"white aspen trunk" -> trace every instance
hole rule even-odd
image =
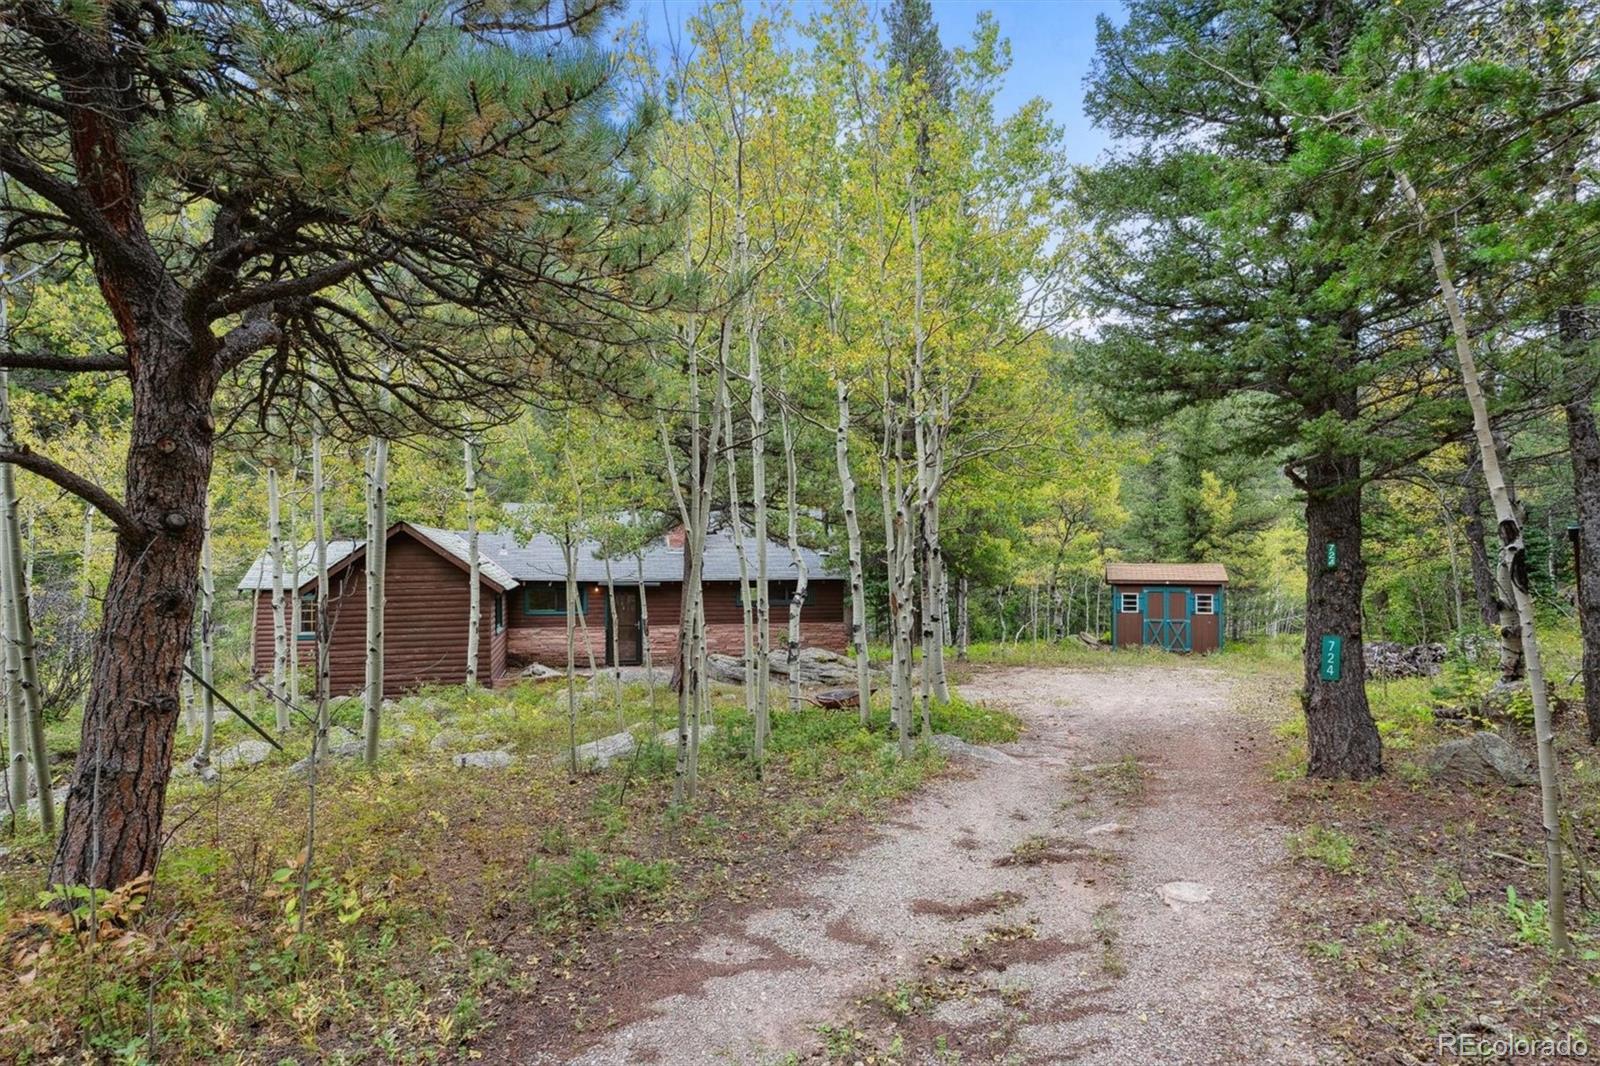
[[[932,683],[934,701],[943,704],[951,700],[945,661],[945,648],[950,617],[949,606],[948,579],[943,558],[940,537],[940,510],[939,493],[943,478],[941,473],[935,476],[924,510],[928,598],[933,614],[931,625],[932,641],[926,652]],[[935,444],[935,469],[942,472],[942,444]]]
[[[576,622],[578,599],[578,587],[576,577],[576,547],[572,527],[567,525],[562,543],[566,582],[565,587],[566,686],[569,732],[569,771],[575,776],[578,772],[576,749],[577,745],[577,700],[575,672],[576,668]]]
[[[205,527],[202,540],[200,581],[199,656],[202,684],[199,696],[201,740],[192,764],[198,770],[210,765],[215,726],[215,706],[211,688],[215,682],[215,583],[210,504],[208,500],[204,515]]]
[[[687,342],[691,444],[688,497],[684,492],[664,420],[657,421],[670,481],[684,527],[684,591],[680,608],[678,650],[678,754],[674,785],[674,804],[693,799],[697,790],[699,725],[703,703],[705,640],[703,633],[703,559],[723,414],[720,401],[726,394],[726,371],[731,332],[725,319],[720,330],[717,388],[714,392],[706,442],[701,441],[702,416],[698,353],[690,335]],[[756,771],[761,775],[764,747],[757,747]]]
[[[999,643],[1003,645],[1007,642],[1008,626],[1006,615],[1006,590],[1002,588],[996,590],[999,625]]]
[[[302,614],[299,525],[299,507],[297,489],[299,456],[296,452],[295,462],[290,468],[288,480],[288,532],[286,546],[288,561],[286,591],[287,653],[286,695],[290,712],[300,705],[299,676],[300,661],[299,650]]]
[[[1541,810],[1545,841],[1548,915],[1552,948],[1560,956],[1570,949],[1566,924],[1561,830],[1553,726],[1535,622],[1534,605],[1529,586],[1525,550],[1519,518],[1500,465],[1492,427],[1463,308],[1453,282],[1441,241],[1430,231],[1426,210],[1405,172],[1397,170],[1398,183],[1418,217],[1419,227],[1426,237],[1442,297],[1450,321],[1464,389],[1471,407],[1483,472],[1496,513],[1502,548],[1518,614],[1533,706],[1541,792]]]
[[[0,464],[0,505],[3,509],[4,535],[0,545],[4,552],[7,619],[7,642],[17,666],[10,679],[13,688],[20,689],[15,702],[26,720],[27,746],[40,804],[40,824],[47,835],[55,834],[56,818],[36,661],[30,604],[30,594],[23,557],[14,469],[11,463]],[[9,396],[9,372],[0,368],[0,447],[11,448],[15,442]],[[6,294],[0,291],[0,344],[8,337]]]
[[[1030,641],[1037,643],[1038,639],[1038,592],[1037,585],[1029,585],[1030,631]]]
[[[798,538],[797,462],[793,434],[786,407],[780,407],[780,412],[786,468],[787,541],[791,559],[796,571],[796,581],[789,605],[786,659],[789,671],[789,706],[791,711],[799,711],[801,704],[801,689],[798,670],[801,634],[801,616],[806,597],[809,577]]]
[[[932,432],[925,380],[926,337],[924,325],[925,294],[922,231],[920,223],[920,197],[913,172],[909,177],[909,217],[913,258],[913,343],[911,385],[915,479],[909,490],[911,500],[906,516],[907,558],[903,569],[906,601],[918,592],[914,544],[922,543],[926,557],[930,544],[925,526],[926,505],[934,492],[930,437]],[[925,738],[932,734],[930,704],[932,684],[931,667],[935,630],[930,599],[925,593],[921,598],[919,615],[922,656],[921,683],[921,730]],[[914,652],[907,647],[908,666]],[[930,569],[925,557],[924,571]]]
[[[858,686],[858,711],[860,723],[866,727],[870,717],[871,683],[867,646],[863,553],[855,481],[850,467],[848,450],[850,421],[848,387],[841,377],[836,383],[838,423],[835,439],[835,457],[840,481],[848,547],[848,557],[851,603],[851,641],[854,652]]]
[[[284,556],[281,520],[281,492],[276,459],[270,459],[267,468],[269,556],[271,568],[271,602],[274,656],[271,690],[278,734],[289,732],[291,725],[287,700],[287,676],[289,667]]]
[[[968,659],[970,643],[970,613],[968,579],[963,577],[959,579],[958,591],[957,624],[957,660],[963,662]]]
[[[384,664],[387,507],[387,475],[388,441],[381,437],[371,439],[368,485],[368,540],[366,548],[366,683],[364,695],[364,762],[370,766],[377,761],[385,678]]]
[[[890,716],[903,750],[908,749],[907,726],[907,712],[902,703],[902,671],[900,629],[899,540],[894,491],[891,482],[890,467],[893,460],[892,444],[894,429],[890,403],[890,392],[887,380],[889,371],[886,366],[883,394],[883,433],[879,458],[879,485],[885,535],[885,555],[887,584],[889,592],[888,617],[891,656],[889,684]]]
[[[311,448],[313,562],[316,574],[316,589],[313,603],[314,715],[311,746],[307,766],[307,827],[305,857],[301,866],[300,903],[297,913],[297,931],[303,935],[316,845],[317,817],[317,791],[319,763],[326,753],[329,719],[328,704],[330,691],[328,603],[329,589],[325,511],[325,482],[322,458],[320,424],[313,430]]]
[[[736,553],[739,565],[739,598],[741,609],[743,632],[743,650],[742,657],[745,705],[753,716],[756,707],[753,610],[754,590],[750,581],[748,553],[746,549],[737,480],[737,462],[731,453],[734,431],[731,399],[725,394],[722,398],[725,421],[725,435],[730,449],[727,474],[730,516]]]
[[[465,683],[468,691],[478,687],[479,656],[481,633],[481,565],[476,507],[476,463],[471,438],[463,440],[464,468],[464,486],[470,590],[469,597],[468,637],[465,670]]]
[[[766,417],[759,342],[760,322],[752,316],[752,324],[749,334],[749,350],[753,531],[756,554],[756,592],[753,624],[755,631],[755,729],[757,745],[763,753],[770,727],[770,594],[769,584],[767,508],[768,504],[765,455],[766,445]],[[762,756],[757,757],[758,766],[763,762]]]
[[[610,654],[614,686],[614,699],[619,729],[625,725],[622,678],[620,660],[620,645],[614,581],[610,556],[608,551],[603,560],[608,610],[610,645]]]
[[[649,626],[647,593],[643,551],[636,553],[640,620],[641,658],[647,681],[652,724],[658,727],[657,687],[654,672]]]
[[[5,699],[7,734],[7,795],[13,831],[18,832],[27,811],[29,770],[28,749],[28,722],[20,680],[20,662],[16,644],[11,638],[13,584],[8,571],[0,567],[0,632],[0,640],[4,641]],[[0,521],[0,558],[6,553],[4,523]]]

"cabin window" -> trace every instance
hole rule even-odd
[[[531,616],[564,616],[566,612],[566,586],[564,582],[541,582],[524,585],[524,614]],[[578,590],[578,603],[576,608],[579,613],[587,613],[586,590],[581,585]]]
[[[773,609],[789,607],[794,596],[797,583],[792,581],[768,581],[768,597],[769,607]],[[741,582],[736,585],[735,600],[737,605],[742,607],[744,603],[745,583]],[[754,592],[754,582],[750,582],[750,590]]]
[[[496,593],[493,599],[493,631],[499,634],[505,627],[505,609],[504,594]]]
[[[317,620],[316,593],[307,591],[300,595],[298,607],[297,634],[299,639],[316,639]]]
[[[1139,602],[1140,598],[1138,593],[1129,593],[1125,592],[1120,594],[1119,604],[1121,613],[1139,613],[1140,609]]]
[[[1195,611],[1196,615],[1210,615],[1215,614],[1215,594],[1201,594],[1197,593],[1194,597]]]

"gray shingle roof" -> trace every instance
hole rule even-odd
[[[272,568],[270,555],[265,553],[250,566],[237,585],[238,591],[267,590],[272,589]],[[315,581],[317,575],[314,542],[301,545],[298,552],[298,571],[302,585]],[[338,539],[327,542],[327,560],[330,568],[341,562],[361,547],[364,541],[351,539]],[[294,573],[294,562],[286,555],[284,562],[286,588],[292,584],[290,575]]]
[[[509,588],[521,582],[565,581],[565,565],[560,541],[548,535],[536,534],[525,542],[506,532],[481,532],[480,537],[480,567],[483,574],[496,584]],[[738,553],[731,530],[709,533],[703,563],[703,581],[737,581],[740,575]],[[683,553],[658,540],[644,548],[644,580],[649,583],[671,583],[683,580]],[[606,569],[596,541],[581,541],[577,549],[577,580],[585,583],[604,582]],[[464,533],[412,524],[412,528],[464,563],[468,559]],[[786,544],[771,539],[768,551],[768,574],[771,581],[795,580],[798,575]],[[270,558],[265,554],[254,562],[236,586],[240,591],[269,590],[273,584]],[[801,553],[810,579],[830,579],[825,555],[802,546]],[[364,541],[347,539],[328,542],[328,562],[332,567],[360,548]],[[316,579],[314,545],[306,544],[299,550],[302,588]],[[632,555],[612,559],[613,578],[623,581],[637,580],[638,564]],[[755,566],[755,545],[748,535],[744,540],[752,574]],[[286,572],[292,567],[286,558]]]
[[[506,568],[520,582],[565,580],[565,564],[560,540],[541,533],[524,542],[508,533],[481,533],[480,550]],[[737,549],[731,531],[709,533],[703,560],[703,581],[737,581],[740,575]],[[649,583],[680,582],[683,576],[683,553],[660,540],[646,546],[644,553],[644,580]],[[581,541],[577,547],[576,580],[587,583],[605,581],[604,559],[595,541]],[[768,548],[768,574],[771,581],[795,580],[798,575],[787,546],[773,539]],[[803,546],[801,552],[809,578],[821,579],[829,577],[825,556]],[[637,580],[638,562],[631,554],[612,559],[613,578],[621,580]],[[755,544],[747,535],[745,545],[752,572],[755,565]]]

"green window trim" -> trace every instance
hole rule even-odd
[[[535,582],[523,584],[523,615],[531,617],[563,617],[567,614],[565,600],[566,582]],[[531,593],[537,588],[552,587],[559,591],[562,597],[562,606],[555,608],[534,608],[531,604]],[[579,583],[577,588],[578,594],[577,612],[586,615],[588,610],[586,587]]]
[[[297,603],[296,616],[296,640],[316,640],[316,593],[312,591],[301,593]],[[308,620],[311,628],[306,628]],[[309,620],[307,616],[309,608]]]

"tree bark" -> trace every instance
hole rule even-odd
[[[801,691],[798,666],[801,632],[801,616],[806,597],[809,577],[798,537],[798,505],[797,486],[798,478],[795,443],[786,408],[779,407],[785,456],[787,521],[787,543],[797,576],[789,604],[786,658],[789,674],[789,709],[797,712],[801,705]]]
[[[138,354],[138,371],[130,375],[133,411],[125,477],[126,522],[120,523],[114,562],[104,597],[79,750],[66,803],[63,831],[50,871],[50,882],[110,888],[154,869],[161,845],[160,829],[179,713],[178,687],[191,638],[214,440],[210,403],[218,381],[209,353],[196,353],[178,343],[167,324],[184,321],[177,292],[162,289],[134,307],[121,300],[129,319],[122,333]],[[102,287],[116,290],[116,283],[102,279]]]
[[[1534,729],[1538,758],[1547,878],[1547,910],[1552,950],[1558,955],[1566,954],[1570,947],[1565,914],[1565,890],[1554,735],[1549,698],[1538,641],[1520,516],[1502,471],[1498,450],[1464,312],[1451,277],[1441,241],[1428,230],[1428,217],[1424,206],[1405,172],[1396,173],[1403,194],[1416,213],[1420,228],[1427,242],[1441,294],[1451,325],[1462,382],[1470,405],[1485,479],[1495,511],[1501,543],[1501,555],[1515,601],[1534,716]]]
[[[836,381],[838,421],[835,439],[835,457],[840,481],[848,548],[848,559],[851,600],[851,642],[854,652],[858,686],[858,712],[861,725],[867,725],[870,717],[871,681],[867,647],[863,552],[855,481],[849,463],[849,433],[850,423],[848,387],[842,378]]]
[[[364,694],[364,762],[370,766],[377,762],[385,677],[384,665],[387,532],[387,474],[388,440],[375,436],[369,443],[368,490],[368,536],[366,549],[366,683]]]
[[[481,632],[481,565],[476,508],[476,465],[471,439],[463,441],[464,465],[464,486],[470,590],[469,599],[468,635],[465,670],[465,685],[470,690],[478,686],[479,647]]]
[[[1305,705],[1309,754],[1308,777],[1363,779],[1382,773],[1382,745],[1367,702],[1362,637],[1362,597],[1366,569],[1362,554],[1362,518],[1359,458],[1322,455],[1307,460],[1305,474],[1307,541],[1307,620],[1303,656]],[[1326,635],[1342,638],[1342,658],[1338,680],[1322,679],[1322,640]],[[1336,565],[1331,569],[1325,564],[1330,543],[1336,552]]]
[[[1582,640],[1582,664],[1584,703],[1589,743],[1600,744],[1600,440],[1593,408],[1592,382],[1585,373],[1564,406],[1572,464],[1574,500],[1578,530],[1576,558],[1577,602]],[[1559,314],[1558,327],[1570,374],[1583,374],[1579,348],[1587,343],[1577,311],[1565,307]]]
[[[273,622],[273,672],[271,688],[277,731],[280,735],[288,732],[291,725],[287,700],[288,646],[284,558],[281,528],[281,493],[276,460],[268,459],[267,475],[269,555],[271,567],[271,610]]]
[[[201,677],[204,682],[199,696],[201,707],[201,741],[192,763],[198,770],[208,766],[210,762],[215,726],[215,705],[211,689],[214,683],[215,649],[215,591],[210,513],[209,502],[205,509],[200,570],[200,619],[199,632]]]
[[[1467,544],[1470,570],[1479,617],[1484,626],[1493,627],[1499,625],[1499,609],[1496,579],[1486,546],[1486,531],[1482,515],[1483,495],[1479,469],[1480,461],[1473,446],[1472,456],[1466,465],[1463,476],[1463,489],[1460,507]]]

